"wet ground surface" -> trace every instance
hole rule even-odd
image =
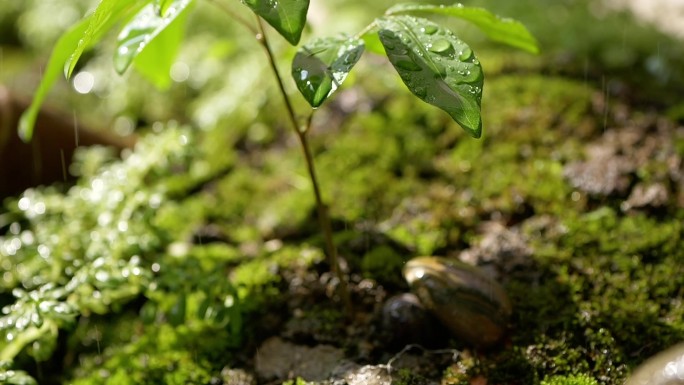
[[[354,122],[340,132],[321,126],[322,135],[337,134],[335,140],[321,139],[319,159],[331,169],[327,183],[332,187],[337,231],[354,234],[339,242],[356,314],[347,317],[336,291],[339,285],[325,262],[266,269],[277,281],[278,299],[251,314],[244,328],[250,335],[232,359],[213,374],[212,384],[276,384],[298,378],[321,383],[376,384],[518,384],[538,383],[547,376],[589,373],[601,384],[620,384],[644,358],[684,338],[681,326],[683,313],[682,298],[681,212],[684,207],[684,125],[647,104],[629,105],[630,96],[621,82],[589,82],[579,71],[565,80],[558,76],[533,76],[511,64],[510,74],[493,74],[486,91],[494,94],[488,108],[488,137],[474,144],[452,134],[434,115],[416,117],[401,111],[417,108],[412,104],[340,94],[340,100],[369,101],[363,113],[387,107],[389,113]],[[406,296],[409,289],[397,270],[383,277],[381,266],[364,266],[360,256],[375,250],[407,260],[425,250],[473,264],[508,290],[514,304],[506,336],[497,345],[482,351],[454,338],[432,315]],[[266,188],[245,183],[248,209],[220,212],[236,198],[234,182],[214,181],[193,191],[204,195],[202,225],[194,231],[193,243],[213,242],[237,248],[245,260],[315,238],[315,221],[300,212],[312,213],[309,196],[301,193],[292,220],[267,215],[271,200],[292,192],[295,178],[287,140],[281,140],[272,153],[247,154],[248,179],[269,180]],[[439,129],[416,140],[400,128],[373,127],[374,119],[391,118],[391,123]],[[329,119],[343,125],[352,111],[332,106]],[[239,225],[256,230],[256,240],[241,241],[240,233],[229,228]],[[159,325],[139,326],[137,339]],[[348,168],[334,167],[361,151]],[[340,188],[334,183],[343,177],[357,178]],[[427,142],[426,156],[411,144]],[[96,368],[103,359],[97,341]],[[285,178],[273,178],[274,170],[285,171]],[[146,362],[156,352],[145,352],[140,360]],[[252,143],[252,149],[263,150],[262,145]],[[676,17],[675,11],[660,14]]]
[[[481,359],[499,361],[502,350],[510,349],[511,340],[527,332],[522,325],[512,325],[507,337],[493,348],[482,351],[458,341],[423,309],[415,310],[406,304],[400,319],[393,315],[387,300],[409,290],[401,285],[386,288],[371,279],[363,279],[359,273],[352,272],[350,281],[356,313],[350,320],[337,311],[342,306],[335,292],[337,285],[334,279],[322,265],[319,269],[287,272],[284,281],[289,282],[286,306],[277,313],[269,313],[266,317],[268,325],[278,325],[276,333],[271,333],[255,347],[255,354],[249,358],[249,383],[277,383],[298,377],[318,383],[383,384],[410,379],[422,384],[455,383],[485,384],[498,382],[489,380],[486,370],[474,375],[472,362]],[[684,139],[684,127],[654,114],[634,116],[625,105],[614,107],[611,118],[612,125],[584,142],[578,158],[567,159],[562,170],[563,180],[574,188],[570,199],[582,202],[583,211],[589,212],[609,203],[624,216],[646,215],[656,218],[665,218],[684,206],[684,167],[680,145]],[[551,240],[569,231],[560,219],[552,216],[531,214],[514,220],[492,220],[481,223],[477,228],[478,240],[469,248],[451,253],[451,257],[479,267],[484,273],[506,285],[524,283],[534,285],[544,274],[535,259],[539,251],[540,233]],[[596,105],[596,111],[603,111],[603,107]]]

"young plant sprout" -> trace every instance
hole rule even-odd
[[[448,6],[401,4],[392,7],[359,32],[331,37],[316,37],[299,48],[293,60],[291,73],[297,88],[312,109],[306,114],[296,112],[292,98],[286,91],[285,79],[279,72],[263,21],[269,24],[291,45],[298,45],[306,23],[309,0],[243,0],[244,4],[256,14],[256,20],[251,22],[236,15],[220,0],[210,0],[249,30],[264,49],[286,107],[289,122],[300,143],[315,198],[320,229],[323,235],[329,264],[339,283],[338,293],[349,315],[353,314],[353,307],[334,244],[328,204],[324,200],[317,177],[313,155],[308,141],[313,113],[339,88],[366,51],[386,56],[408,89],[421,100],[445,111],[472,137],[478,138],[482,135],[481,102],[484,83],[484,73],[480,62],[471,47],[450,30],[422,16],[443,16],[459,18],[473,23],[493,40],[533,53],[538,51],[536,41],[522,24],[516,21],[498,17],[485,9],[453,4]],[[71,77],[84,52],[98,44],[110,30],[119,27],[113,66],[120,75],[132,66],[156,85],[163,85],[180,46],[188,14],[195,0],[101,0],[95,10],[62,35],[55,46],[31,105],[20,118],[19,133],[24,140],[30,140],[40,106],[60,74]],[[47,322],[50,327],[32,329],[34,334],[23,336],[0,356],[4,360],[11,360],[24,347],[48,334],[53,335],[63,319]],[[60,301],[54,304],[62,307],[70,320],[76,316],[76,311]]]
[[[459,18],[473,23],[493,40],[534,53],[538,52],[537,42],[520,22],[496,16],[485,9],[465,6],[461,4],[437,5],[398,4],[387,10],[385,14],[354,35],[316,38],[300,47],[292,63],[292,75],[299,91],[312,108],[304,124],[299,121],[276,64],[262,20],[266,21],[292,45],[298,45],[306,22],[309,0],[245,0],[244,4],[256,14],[256,26],[228,12],[257,35],[258,42],[263,46],[287,108],[288,117],[301,145],[314,193],[320,227],[325,239],[325,246],[330,265],[340,284],[339,294],[351,315],[352,307],[333,241],[327,203],[323,199],[307,137],[310,131],[313,113],[340,87],[366,49],[377,54],[386,55],[408,89],[420,99],[445,111],[473,137],[479,138],[483,132],[480,111],[484,79],[482,67],[472,49],[452,31],[425,18],[412,15],[446,16]],[[114,62],[116,71],[123,74],[132,64],[146,77],[171,67],[181,39],[185,19],[193,0],[148,0],[143,2],[112,0],[102,0],[93,13],[66,32],[57,43],[31,106],[21,118],[20,133],[26,140],[30,139],[39,106],[63,67],[66,78],[71,76],[82,54],[101,40],[103,36],[117,24],[126,21],[118,36]]]

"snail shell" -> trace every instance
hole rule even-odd
[[[657,354],[639,366],[630,377],[624,385],[684,385],[684,343],[682,343]]]
[[[472,345],[479,347],[487,347],[500,340],[506,329],[506,325],[512,310],[510,302],[502,287],[473,266],[458,261],[435,257],[418,257],[409,261],[404,268],[403,273],[411,288],[423,304],[428,309],[457,337]]]

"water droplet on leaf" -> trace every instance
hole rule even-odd
[[[295,71],[299,72],[300,78],[301,80],[305,80],[307,79],[309,75],[308,71],[307,71],[303,69],[298,69]]]
[[[423,32],[429,35],[431,35],[435,33],[438,29],[436,26],[431,25],[427,25],[427,26],[421,28],[421,32]]]
[[[474,82],[481,78],[482,73],[480,69],[480,67],[474,66],[473,65],[470,69],[465,71],[465,73],[464,77],[465,77],[464,81],[469,83]]]
[[[428,49],[432,52],[438,53],[442,53],[450,49],[451,47],[451,43],[444,39],[438,39],[430,45]]]
[[[465,61],[471,58],[472,54],[472,50],[468,47],[465,47],[459,54],[459,58],[461,61]]]

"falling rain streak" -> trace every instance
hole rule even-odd
[[[62,169],[62,173],[63,181],[67,182],[67,169],[65,157],[63,149],[60,149],[60,154]]]
[[[605,74],[602,78],[602,82],[603,100],[604,105],[603,112],[603,128],[604,132],[607,128],[608,122],[609,107],[610,99],[610,91],[606,79]]]
[[[79,131],[77,115],[75,110],[74,109],[73,114],[74,130],[74,134],[75,146],[78,147],[79,145]]]

